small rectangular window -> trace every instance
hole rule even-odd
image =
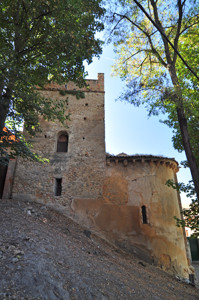
[[[55,196],[61,196],[62,190],[62,178],[56,178],[55,181]]]
[[[148,224],[147,215],[147,213],[146,206],[143,205],[141,209],[142,209],[142,220],[143,224]]]

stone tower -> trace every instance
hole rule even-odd
[[[48,122],[43,119],[39,120],[43,131],[31,140],[34,147],[34,151],[45,158],[49,159],[49,163],[37,163],[20,159],[18,160],[13,190],[13,197],[23,199],[29,199],[49,203],[56,203],[66,207],[74,199],[94,199],[102,197],[102,186],[105,164],[104,119],[104,74],[98,74],[98,80],[87,80],[87,88],[81,89],[85,94],[85,98],[76,99],[74,95],[65,95],[64,91],[70,91],[74,92],[77,88],[72,82],[64,86],[53,85],[47,86],[41,93],[47,98],[55,100],[68,97],[68,102],[66,108],[66,114],[70,113],[70,120],[66,121],[65,127],[57,122]]]
[[[152,262],[181,277],[188,278],[191,272],[189,260],[187,254],[186,242],[182,228],[177,228],[173,216],[180,218],[181,203],[177,191],[166,186],[166,180],[171,179],[176,180],[176,174],[178,170],[178,163],[173,159],[149,155],[127,155],[123,153],[116,156],[105,155],[104,116],[104,74],[98,74],[98,80],[87,80],[87,88],[81,89],[85,94],[85,98],[77,100],[74,95],[68,95],[68,103],[65,108],[67,113],[71,114],[71,120],[66,122],[65,127],[56,122],[47,122],[41,118],[41,124],[43,131],[32,140],[35,151],[42,156],[49,159],[49,163],[38,163],[18,158],[12,196],[20,200],[24,199],[46,203],[60,209],[66,214],[104,238],[131,253],[135,254],[141,258]],[[70,82],[66,87],[51,84],[41,91],[44,96],[53,100],[62,99],[68,91],[74,92],[78,88]]]

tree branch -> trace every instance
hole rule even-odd
[[[164,33],[164,35],[161,35],[163,42],[165,50],[166,57],[168,65],[169,64],[171,64],[171,56],[170,54],[168,41],[169,40],[165,39],[165,33],[164,29],[160,21],[158,14],[157,6],[155,1],[153,0],[151,0],[151,2],[153,9],[155,20],[155,21],[153,25],[156,24],[158,24],[154,27],[158,28],[157,27]],[[150,17],[151,21],[152,19],[148,14],[146,11],[147,15]],[[137,2],[136,0],[133,1]]]
[[[191,24],[183,29],[180,33],[180,36],[182,34],[188,29],[197,24],[198,24],[198,20],[197,22]]]
[[[177,54],[181,60],[182,60],[184,64],[195,77],[199,80],[199,78],[195,72],[191,69],[187,63],[183,58],[179,52],[178,51],[170,41],[164,32],[165,31],[162,31],[159,27],[148,14],[145,10],[139,3],[137,0],[134,0],[134,1],[138,6],[144,13],[147,17],[158,30],[160,33],[168,42]]]
[[[117,27],[119,23],[123,20],[123,16],[119,15],[122,17],[120,19],[111,31],[110,34],[110,36]],[[116,15],[117,15],[119,14],[115,13],[114,12],[113,17]]]
[[[167,66],[167,65],[165,61],[163,60],[161,56],[158,52],[153,45],[153,43],[151,39],[150,34],[144,30],[136,23],[131,20],[128,16],[119,14],[118,13],[114,13],[114,15],[117,15],[121,17],[121,18],[120,22],[122,19],[126,19],[137,28],[147,37],[151,47],[153,54],[157,57],[161,64],[165,66],[166,68]]]
[[[136,27],[143,33],[147,36],[148,36],[148,33],[142,29],[139,25],[132,21],[128,16],[119,14],[120,13],[115,13],[113,14],[121,17],[121,19],[118,23],[123,19],[125,18],[126,19]]]
[[[148,57],[148,54],[141,63],[139,67],[140,69],[140,76],[142,73],[142,68],[145,61]]]
[[[182,14],[183,16],[182,7],[181,0],[178,0],[178,9],[179,15],[177,25],[177,30],[176,35],[174,41],[174,48],[176,49],[178,48],[178,44],[180,33],[181,26],[182,22]],[[178,52],[174,51],[173,60],[174,65],[176,62],[177,57],[177,53]]]
[[[51,14],[52,14],[53,10],[52,11],[48,11],[41,14],[34,18],[32,19],[35,20],[39,19],[45,16],[47,16]]]
[[[144,50],[140,50],[133,54],[123,61],[123,63],[124,63],[131,58],[136,55],[142,52],[143,52],[147,51],[143,49]]]
[[[30,51],[36,50],[34,49],[41,45],[45,43],[41,41],[37,42],[39,43],[34,44],[27,48],[20,51],[18,51],[18,54],[21,56],[27,53],[28,52],[32,52]]]

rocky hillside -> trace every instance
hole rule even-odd
[[[114,299],[157,299],[169,299],[199,299],[199,289],[181,282],[159,269],[122,252],[103,241],[61,214],[43,205],[5,200],[0,200],[0,299],[65,299],[101,300]]]

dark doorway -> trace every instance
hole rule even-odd
[[[0,199],[2,199],[4,188],[6,176],[8,167],[7,165],[0,165]]]

